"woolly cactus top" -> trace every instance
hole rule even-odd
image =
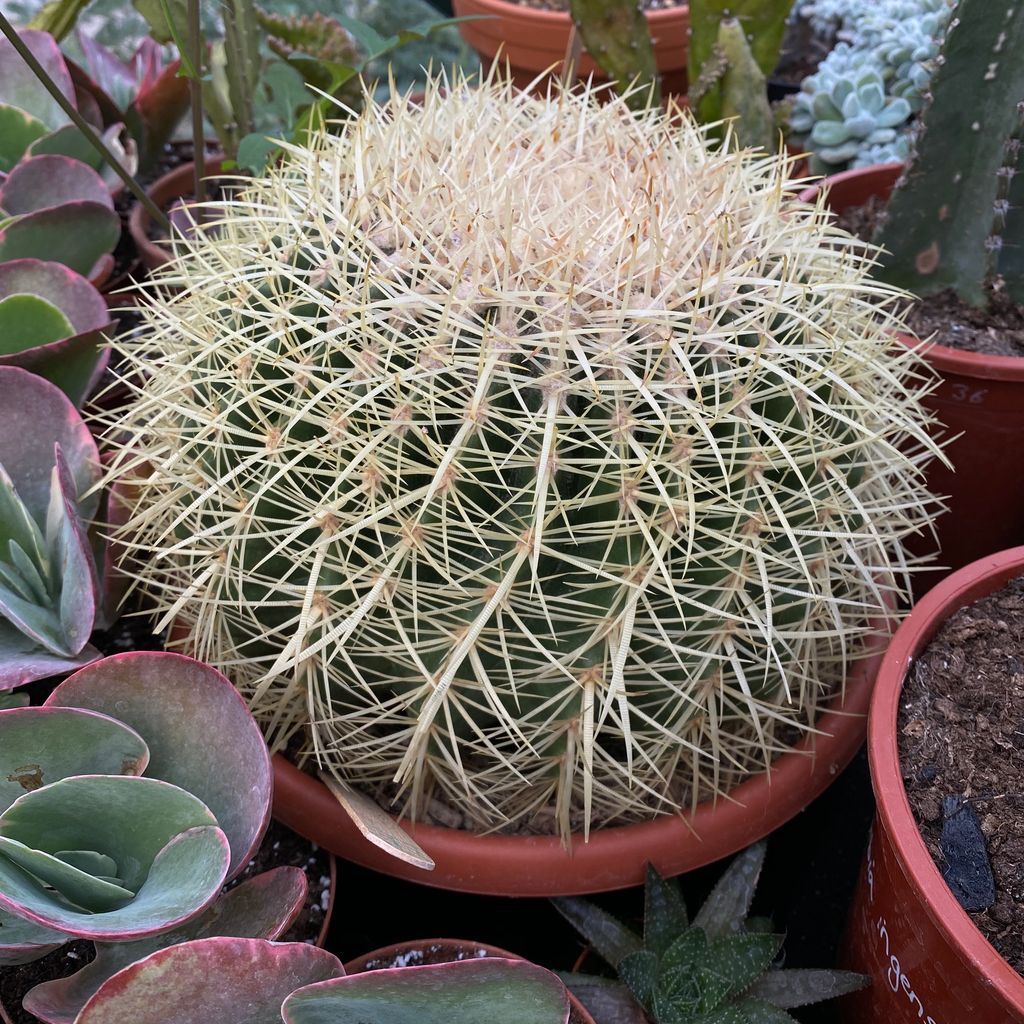
[[[421,108],[399,96],[303,149],[232,202],[165,277],[184,290],[154,299],[141,334],[120,344],[130,362],[159,353],[128,419],[123,467],[146,465],[125,532],[143,588],[191,633],[191,647],[233,677],[277,742],[303,730],[324,766],[369,789],[398,788],[416,812],[441,793],[473,823],[558,828],[649,816],[724,789],[775,756],[779,723],[807,724],[902,571],[901,538],[929,515],[919,469],[928,451],[917,358],[889,342],[897,293],[868,279],[869,256],[817,211],[796,208],[786,186],[787,159],[715,151],[690,120],[564,94],[536,100],[494,80],[476,89],[461,81],[431,84]]]

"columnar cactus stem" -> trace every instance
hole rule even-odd
[[[922,296],[952,287],[962,299],[979,306],[986,300],[985,279],[993,271],[1002,272],[1008,232],[1024,239],[1024,230],[1013,227],[1024,215],[1007,207],[1008,189],[1017,143],[1008,144],[1020,127],[1020,104],[1024,97],[1024,6],[990,0],[962,0],[950,25],[940,64],[932,80],[932,99],[923,114],[913,161],[890,200],[887,220],[875,240],[886,248],[883,275],[888,281]]]

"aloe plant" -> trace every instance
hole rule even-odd
[[[550,972],[527,962],[497,958],[476,959],[429,966],[393,968],[345,976],[341,963],[329,953],[306,946],[224,938],[207,938],[169,947],[129,966],[110,979],[86,1002],[74,1024],[203,1024],[214,1020],[222,1024],[386,1024],[567,1024],[570,1002],[564,985]]]
[[[109,359],[105,333],[113,327],[107,306],[102,297],[85,279],[62,264],[32,259],[17,259],[0,264],[0,367],[15,366],[32,371],[58,387],[76,407],[80,406],[96,385]]]
[[[601,1006],[603,1024],[636,1024],[646,1017],[658,1024],[796,1024],[787,1010],[862,989],[870,979],[851,972],[826,969],[782,969],[775,965],[783,944],[783,936],[773,933],[768,919],[748,917],[765,854],[765,843],[754,844],[733,860],[691,922],[676,882],[663,879],[651,865],[647,870],[643,936],[638,935],[589,901],[575,898],[554,899],[555,906],[619,974],[619,983],[580,975],[565,975],[568,985],[586,1005]]]
[[[70,1024],[94,992],[122,968],[167,946],[200,937],[232,935],[250,938],[276,938],[288,925],[305,897],[305,878],[298,869],[279,868],[221,894],[222,886],[245,867],[263,836],[269,817],[271,780],[269,756],[257,726],[228,680],[206,665],[172,654],[141,652],[99,660],[61,683],[42,706],[0,709],[0,963],[26,962],[75,937],[97,942],[97,958],[74,977],[42,985],[28,994],[25,1005],[44,1020]]]
[[[88,643],[100,600],[100,584],[86,525],[95,514],[100,500],[94,488],[99,476],[99,456],[93,438],[72,404],[54,385],[19,367],[0,366],[0,691],[29,681],[83,666],[100,656]],[[14,295],[0,302],[0,327],[10,328],[12,299],[34,297]],[[0,264],[0,283],[5,268]]]

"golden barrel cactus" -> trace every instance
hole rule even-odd
[[[934,514],[921,469],[935,451],[919,399],[931,386],[915,354],[891,341],[900,293],[870,280],[871,254],[789,193],[787,158],[719,150],[690,119],[558,91],[539,100],[497,80],[433,82],[420,106],[399,95],[301,149],[229,202],[163,277],[180,291],[155,291],[142,329],[119,347],[147,380],[117,428],[124,449],[115,473],[138,477],[123,537],[140,585],[165,618],[187,626],[189,649],[228,674],[247,697],[273,743],[299,742],[333,773],[420,813],[430,797],[444,797],[474,826],[568,830],[647,817],[728,789],[743,773],[760,769],[814,719],[816,705],[839,685],[861,639],[907,579],[902,542]]]

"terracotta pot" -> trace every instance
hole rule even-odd
[[[150,214],[140,202],[132,207],[128,220],[128,228],[142,263],[148,270],[153,270],[168,262],[170,255],[167,242],[156,243],[148,236],[152,221]],[[178,167],[157,179],[146,191],[159,209],[166,209],[177,199],[192,194],[193,184],[194,162],[189,162]],[[223,155],[212,155],[207,157],[204,166],[204,178],[214,177],[220,173],[224,159]]]
[[[507,60],[515,84],[521,88],[529,86],[541,73],[562,65],[569,41],[571,25],[569,13],[535,9],[505,0],[453,0],[454,13],[459,17],[477,16],[478,20],[462,22],[458,26],[464,38],[480,55],[484,66],[489,67],[496,57],[503,65]],[[663,90],[667,94],[684,95],[687,90],[687,61],[689,30],[689,8],[685,3],[678,6],[649,11],[647,15]],[[585,51],[579,63],[578,76],[584,79],[598,68]]]
[[[948,496],[949,511],[937,521],[941,566],[954,570],[992,552],[1024,543],[1024,386],[1024,358],[966,352],[931,343],[921,349],[925,359],[941,376],[940,386],[925,402],[945,427],[945,436],[956,437],[944,450],[955,468],[951,471],[936,460],[929,467],[926,480],[933,493]],[[848,171],[826,179],[829,206],[836,211],[860,205],[872,196],[888,197],[903,166],[897,163]],[[921,573],[916,591],[919,597],[940,578],[937,574]],[[934,541],[918,541],[916,553],[934,552]],[[816,185],[800,194],[803,200],[812,202],[821,187]],[[907,345],[919,345],[917,340],[907,335],[898,336]]]
[[[485,944],[456,939],[435,938],[395,944],[378,949],[343,964],[347,975],[399,966],[419,966],[425,964],[440,964],[462,959],[478,959],[481,955],[517,960],[526,959],[503,949]],[[569,1024],[594,1024],[593,1018],[573,994],[569,993],[571,1012]]]
[[[898,702],[907,670],[945,621],[958,609],[997,590],[1024,571],[1024,546],[980,559],[941,581],[920,601],[896,633],[882,663],[870,709],[868,749],[877,814],[849,921],[841,965],[873,976],[871,987],[843,999],[844,1019],[854,1024],[963,1024],[1007,1024],[1024,1021],[1024,980],[999,956],[949,890],[920,835],[902,783],[896,736]]]
[[[577,835],[567,850],[556,836],[526,836],[486,834],[403,821],[401,825],[435,861],[435,870],[426,871],[396,859],[367,842],[324,785],[280,755],[274,757],[274,816],[296,831],[350,861],[387,874],[435,887],[490,895],[523,896],[574,895],[642,885],[648,860],[665,876],[676,875],[726,857],[778,828],[809,804],[849,762],[863,741],[866,713],[873,681],[887,639],[877,636],[870,641],[870,655],[854,664],[847,679],[845,699],[838,699],[818,718],[819,735],[805,737],[796,747],[776,760],[770,772],[754,775],[731,791],[726,799],[705,802],[686,815],[662,815],[650,821],[594,830],[587,842]]]

